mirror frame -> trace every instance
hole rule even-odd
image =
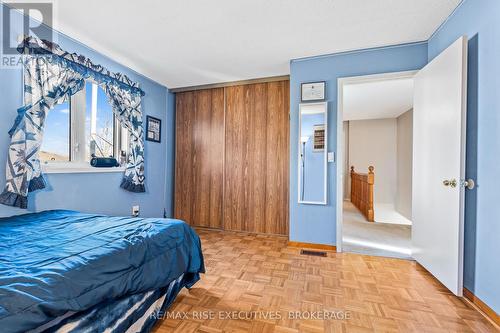
[[[299,103],[299,115],[298,138],[298,152],[297,156],[298,160],[297,164],[298,168],[298,189],[297,196],[299,204],[322,205],[327,205],[328,201],[327,195],[328,191],[328,101],[320,102]],[[323,201],[311,201],[301,200],[301,195],[300,197],[302,183],[301,178],[301,160],[300,156],[301,148],[301,140],[302,108],[313,105],[322,105],[325,110],[325,132],[324,165],[324,176]]]

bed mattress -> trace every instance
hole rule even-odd
[[[117,217],[58,210],[0,219],[0,326],[3,332],[23,332],[36,329],[70,313],[81,313],[100,305],[110,304],[128,297],[139,297],[149,292],[162,292],[162,288],[168,288],[172,282],[182,276],[181,286],[191,287],[199,278],[199,273],[204,272],[203,256],[199,237],[187,224],[179,220],[147,218]]]

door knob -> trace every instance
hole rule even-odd
[[[468,180],[463,180],[461,181],[461,185],[465,187],[470,190],[474,189],[475,187],[475,183],[473,179],[466,179]]]
[[[449,186],[453,188],[455,188],[457,186],[457,182],[456,179],[453,179],[449,180],[444,180],[443,183],[444,186]]]

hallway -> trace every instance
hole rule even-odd
[[[393,205],[389,204],[374,203],[374,209],[376,213],[374,217],[375,222],[382,223],[401,225],[406,225],[411,226],[412,224],[411,220],[408,219],[398,212],[396,210]]]
[[[367,222],[363,216],[352,203],[348,201],[344,201],[343,218],[343,228],[342,247],[344,252],[348,252],[371,255],[407,259],[411,259],[411,226],[372,222]]]

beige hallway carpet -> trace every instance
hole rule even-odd
[[[343,239],[342,243],[343,251],[347,252],[407,259],[411,259],[411,226],[371,222],[367,222],[364,217],[350,201],[344,201],[343,220]]]

